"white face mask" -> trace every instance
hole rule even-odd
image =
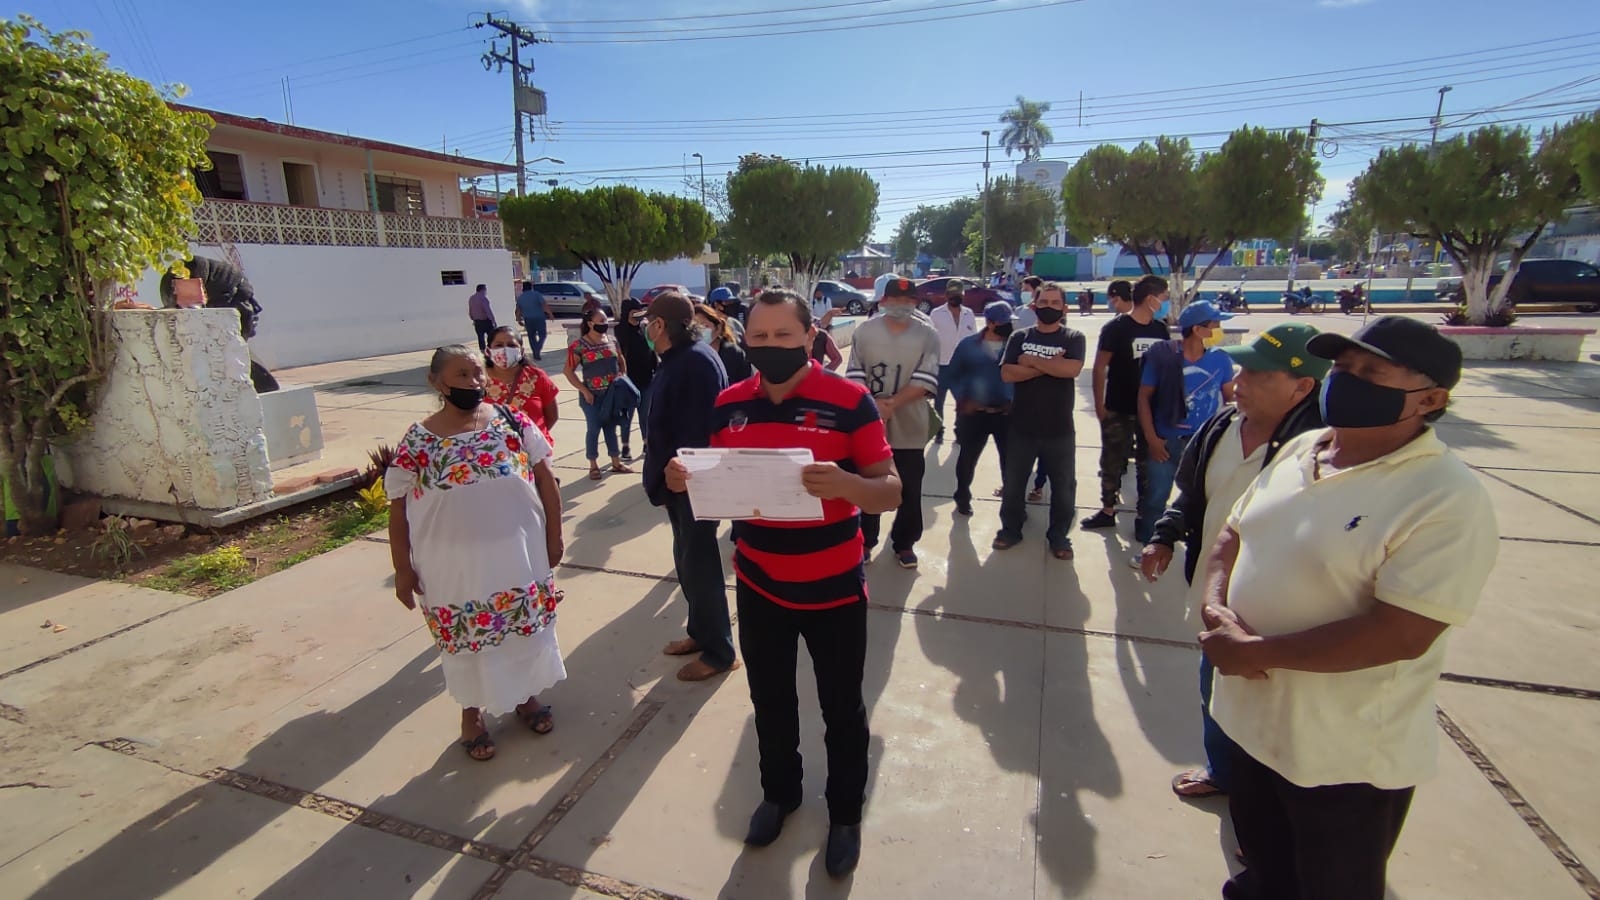
[[[1031,304],[1033,296],[1032,291],[1021,291],[1022,304],[1025,305]]]
[[[523,358],[523,351],[518,347],[497,347],[489,349],[488,354],[492,363],[499,368],[510,368],[520,363]]]

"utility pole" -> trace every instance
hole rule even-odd
[[[534,72],[533,64],[523,65],[520,58],[520,51],[523,46],[546,42],[533,32],[515,23],[497,18],[491,13],[485,13],[485,20],[474,24],[476,28],[490,27],[506,35],[509,40],[509,55],[502,54],[495,43],[491,45],[491,50],[483,54],[482,60],[486,70],[504,71],[506,65],[510,65],[512,73],[515,132],[516,176],[518,195],[526,194],[526,178],[524,152],[524,130],[522,97],[523,89],[531,87],[527,78]]]
[[[983,197],[982,235],[980,263],[981,268],[987,268],[988,215],[989,203],[990,169],[990,131],[985,129],[982,133],[985,138],[984,184]],[[981,278],[987,278],[981,270],[978,274]]]
[[[1293,292],[1295,282],[1298,245],[1304,232],[1304,224],[1303,220],[1297,230],[1294,242],[1290,249],[1289,268],[1285,293]],[[1320,129],[1319,119],[1314,118],[1310,121],[1306,143],[1306,152],[1315,152],[1316,142]]]

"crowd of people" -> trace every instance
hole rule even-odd
[[[836,312],[788,289],[764,290],[748,304],[723,287],[699,304],[673,291],[622,305],[614,338],[604,311],[591,309],[567,351],[564,376],[581,395],[591,478],[601,478],[597,440],[604,434],[613,473],[627,473],[633,415],[642,423],[644,491],[671,523],[674,562],[687,607],[686,634],[662,650],[688,659],[676,677],[706,682],[744,666],[754,713],[762,797],[744,840],[753,847],[771,844],[802,800],[796,667],[802,639],[815,668],[827,757],[825,870],[843,878],[859,861],[869,733],[862,683],[867,643],[866,569],[883,537],[880,517],[893,513],[886,550],[901,568],[917,568],[927,447],[944,439],[946,398],[953,398],[957,514],[973,515],[971,482],[992,438],[1002,475],[998,552],[1024,541],[1030,499],[1049,486],[1044,542],[1056,560],[1073,560],[1077,382],[1087,362],[1100,434],[1099,507],[1080,528],[1115,529],[1128,464],[1136,468],[1132,566],[1151,582],[1164,577],[1182,542],[1189,600],[1199,618],[1202,766],[1174,776],[1171,788],[1186,799],[1226,793],[1245,868],[1222,887],[1224,898],[1377,900],[1415,787],[1434,770],[1433,686],[1442,670],[1446,633],[1468,620],[1494,563],[1499,535],[1486,490],[1433,430],[1462,374],[1461,350],[1433,327],[1401,316],[1380,317],[1349,338],[1295,322],[1269,327],[1248,344],[1221,347],[1227,314],[1205,300],[1186,304],[1169,331],[1169,285],[1156,275],[1108,286],[1115,317],[1100,330],[1091,362],[1085,335],[1066,324],[1066,290],[1028,276],[1020,304],[990,302],[977,317],[954,292],[945,306],[923,313],[910,279],[888,280],[876,316],[856,325],[846,372],[826,331]],[[463,346],[438,350],[428,378],[443,407],[407,430],[387,477],[397,596],[409,609],[419,605],[442,655],[448,692],[463,708],[460,743],[474,760],[495,752],[483,716],[512,713],[539,734],[555,722],[537,696],[565,676],[554,628],[561,593],[550,574],[562,557],[560,498],[550,464],[557,387],[525,354],[512,328],[480,332],[482,356]],[[695,518],[683,448],[807,449],[801,482],[823,511],[818,521],[739,520],[733,524],[737,652],[716,522]]]

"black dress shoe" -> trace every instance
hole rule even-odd
[[[835,878],[841,878],[852,872],[858,864],[860,853],[860,825],[830,825],[825,853],[825,867],[828,874]]]
[[[750,846],[763,847],[771,844],[780,836],[785,818],[798,807],[798,803],[786,807],[771,801],[763,801],[752,815],[745,841]]]

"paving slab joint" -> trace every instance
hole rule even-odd
[[[1436,716],[1440,726],[1457,746],[1479,770],[1549,851],[1592,900],[1600,900],[1600,880],[1578,857],[1560,835],[1555,832],[1532,805],[1442,707],[1436,709]]]

